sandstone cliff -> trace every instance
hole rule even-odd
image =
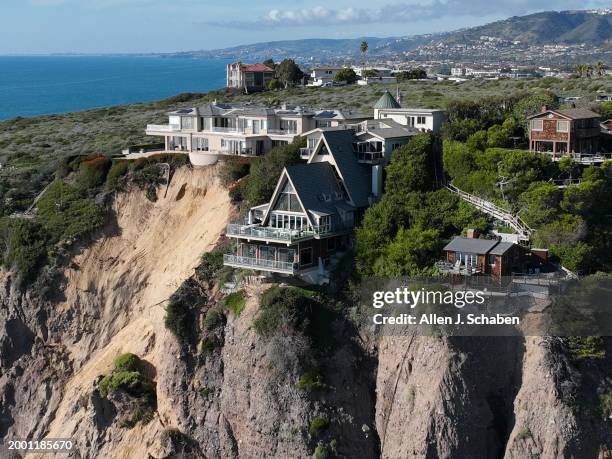
[[[258,298],[265,286],[250,284],[246,309],[237,317],[228,312],[214,331],[214,348],[184,349],[164,326],[164,305],[173,292],[192,275],[201,254],[215,246],[233,210],[227,192],[217,182],[214,168],[202,170],[178,169],[167,191],[161,189],[157,203],[150,203],[139,189],[117,195],[112,201],[112,216],[96,241],[76,255],[64,272],[63,299],[50,301],[16,291],[7,272],[2,273],[0,296],[0,438],[75,438],[81,457],[98,458],[195,457],[220,458],[310,458],[319,444],[330,455],[355,458],[450,458],[597,457],[605,444],[612,448],[612,424],[594,413],[592,395],[604,385],[612,386],[611,349],[606,360],[588,365],[570,362],[558,340],[539,338],[439,338],[412,336],[359,336],[345,317],[333,322],[334,349],[316,357],[318,366],[325,376],[325,388],[306,391],[297,384],[305,369],[296,362],[316,354],[311,345],[292,333],[266,340],[252,329],[258,310]],[[119,426],[123,400],[99,396],[99,378],[110,371],[114,357],[130,351],[146,361],[148,375],[155,384],[157,404],[153,420],[130,429]],[[218,304],[220,295],[214,286],[201,285],[202,312]],[[309,427],[316,416],[326,419],[329,427],[318,435],[309,434]]]

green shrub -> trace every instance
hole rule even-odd
[[[127,174],[129,170],[129,161],[125,160],[114,161],[108,173],[106,179],[106,184],[105,186],[107,190],[113,190],[118,186],[119,180]]]
[[[607,420],[612,418],[612,391],[607,391],[609,392],[604,393],[599,396],[599,410],[603,418]]]
[[[310,303],[310,299],[304,295],[298,288],[286,288],[275,286],[266,291],[262,296],[260,303],[261,309],[254,323],[254,327],[257,333],[263,336],[268,337],[272,336],[281,326],[288,326],[291,328],[299,328],[304,321],[306,309]]]
[[[606,353],[605,342],[603,337],[598,337],[593,336],[589,337],[569,337],[566,341],[571,356],[574,360],[597,359],[601,359],[605,357]]]
[[[223,316],[221,312],[216,309],[212,308],[208,310],[204,319],[204,328],[209,331],[212,330],[223,323]]]
[[[309,391],[324,389],[327,386],[323,383],[323,379],[321,375],[318,370],[312,370],[314,371],[309,371],[303,374],[299,380],[297,385],[300,390]]]
[[[107,397],[112,392],[122,389],[132,395],[137,395],[141,393],[144,381],[142,373],[135,371],[114,371],[114,372],[106,376],[100,381],[99,386],[100,395],[103,397]]]
[[[205,253],[201,256],[200,264],[196,270],[197,274],[201,279],[209,281],[213,280],[217,274],[219,270],[223,269],[223,252],[219,250],[213,250],[213,251]]]
[[[78,186],[82,189],[95,191],[105,183],[106,177],[111,165],[111,161],[108,157],[99,155],[99,156],[90,157],[81,162],[79,168],[79,173],[77,179]]]
[[[248,174],[250,166],[248,159],[243,158],[225,157],[222,161],[219,171],[219,176],[222,184],[227,187]]]
[[[329,451],[326,445],[321,444],[316,446],[313,456],[314,459],[327,459],[331,456],[330,455]]]
[[[517,433],[516,438],[519,440],[525,440],[532,437],[532,434],[529,428],[528,427],[524,427]]]
[[[104,212],[91,199],[83,197],[78,189],[60,180],[55,180],[38,202],[36,219],[50,233],[52,243],[80,238],[91,233],[102,225],[104,221]]]
[[[148,200],[152,202],[156,202],[158,200],[156,187],[153,185],[149,185],[146,190],[145,195]]]
[[[170,330],[176,337],[180,344],[184,346],[194,344],[198,325],[196,320],[197,312],[204,302],[206,298],[202,293],[198,284],[194,279],[190,278],[184,282],[170,298],[167,306],[164,321],[166,328]]]
[[[29,282],[36,278],[40,268],[47,256],[49,240],[49,236],[43,227],[34,221],[25,219],[11,219],[5,216],[0,225],[4,246],[3,258],[2,262],[4,266],[18,273],[22,282]]]
[[[246,293],[243,289],[238,291],[230,294],[226,297],[224,301],[225,307],[231,311],[235,317],[239,317],[246,305]]]
[[[130,353],[125,353],[116,358],[114,362],[115,369],[116,371],[141,372],[143,371],[143,363],[139,357],[134,354]]]
[[[321,416],[316,416],[311,422],[308,429],[310,436],[314,437],[318,436],[322,431],[326,430],[329,426],[329,421]]]

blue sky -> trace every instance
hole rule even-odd
[[[209,0],[1,0],[0,54],[57,53],[168,52],[186,50],[211,49],[270,40],[305,38],[340,38],[370,36],[401,36],[450,30],[481,24],[514,15],[520,15],[544,9],[555,10],[607,7],[612,6],[611,0],[477,0],[330,0],[321,1],[299,0],[235,0],[231,1]]]

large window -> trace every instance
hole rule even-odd
[[[423,125],[426,124],[426,117],[424,116],[418,116],[417,119],[417,124]]]
[[[557,124],[557,131],[560,132],[568,132],[569,130],[569,122],[567,121],[558,121]]]
[[[531,123],[531,129],[534,131],[543,131],[543,120],[539,119],[540,120],[532,120]]]
[[[194,125],[194,118],[192,117],[182,117],[181,120],[181,128],[184,129],[193,129]]]
[[[297,131],[297,121],[295,120],[285,120],[281,119],[280,122],[280,130],[285,131],[289,133],[296,133]]]
[[[477,265],[477,255],[475,254],[469,253],[465,253],[457,252],[456,254],[457,260],[460,260],[462,265],[474,267]]]
[[[291,212],[302,212],[301,206],[293,188],[288,181],[279,195],[279,197],[274,210],[286,211]]]

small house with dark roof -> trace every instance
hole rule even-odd
[[[536,249],[531,250],[523,246],[510,242],[488,239],[478,239],[473,232],[467,237],[455,236],[444,248],[445,260],[437,264],[438,269],[444,273],[466,276],[477,275],[487,275],[497,278],[514,274],[536,273],[549,268],[546,250]]]
[[[599,114],[586,109],[576,108],[560,110],[552,109],[544,105],[539,113],[529,116],[529,143],[531,151],[551,154],[556,157],[572,154],[593,154],[599,152],[601,132]]]

